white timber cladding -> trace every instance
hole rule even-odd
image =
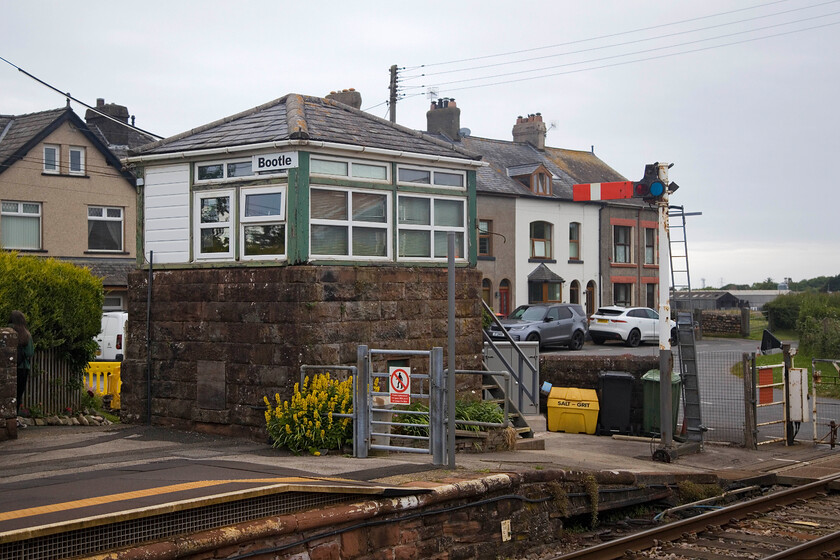
[[[580,285],[582,304],[586,285],[592,280],[598,287],[599,253],[600,249],[599,230],[599,214],[597,206],[572,202],[530,198],[518,198],[516,202],[515,232],[516,286],[511,308],[528,303],[528,275],[544,262],[548,269],[562,277],[565,281],[562,285],[562,297],[564,302],[569,302],[569,293],[572,282],[576,279]],[[548,222],[552,225],[551,258],[544,260],[531,259],[530,224],[536,221]],[[569,225],[572,221],[580,224],[580,261],[569,263]]]
[[[190,166],[186,163],[173,165],[159,166],[149,166],[145,167],[144,208],[144,254],[148,261],[150,251],[154,251],[154,263],[185,263],[190,261],[190,241],[191,237],[190,218]]]

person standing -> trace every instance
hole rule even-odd
[[[26,319],[23,313],[18,310],[13,310],[10,316],[10,325],[17,333],[18,340],[17,345],[17,414],[19,415],[22,398],[25,392],[31,368],[31,360],[34,354],[34,343],[31,334],[27,328]]]

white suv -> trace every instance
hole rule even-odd
[[[589,333],[592,340],[595,344],[602,344],[607,340],[619,340],[631,347],[635,347],[644,342],[659,342],[659,314],[652,309],[644,307],[631,307],[607,306],[599,308],[589,319]],[[668,320],[671,328],[670,335],[671,344],[675,344],[677,340],[676,322]]]

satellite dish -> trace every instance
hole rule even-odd
[[[471,134],[471,130],[468,128],[461,128],[458,133],[460,138],[461,137],[469,137]]]

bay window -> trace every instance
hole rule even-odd
[[[326,256],[334,258],[349,258],[353,257],[374,258],[388,258],[390,254],[390,226],[389,221],[390,193],[371,191],[327,189],[312,187],[310,198],[310,251],[313,256]]]
[[[123,251],[123,220],[124,216],[123,209],[119,207],[88,206],[88,251]]]
[[[400,195],[398,205],[398,256],[403,259],[446,259],[448,251],[448,231],[455,231],[456,258],[465,258],[466,220],[466,205],[464,199]]]

